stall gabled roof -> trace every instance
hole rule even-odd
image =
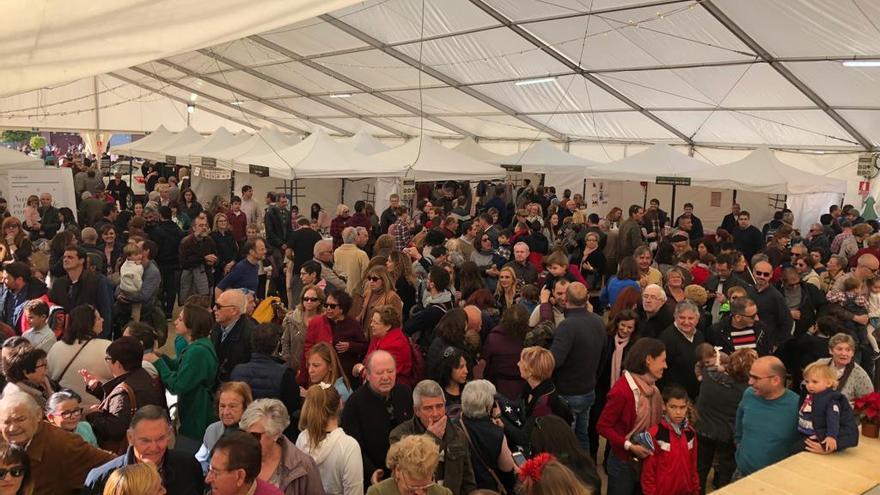
[[[388,150],[391,148],[363,130],[359,130],[353,137],[339,139],[339,142],[346,145],[358,153],[366,155],[371,155],[383,152]]]
[[[257,156],[249,155],[247,159],[249,164],[268,167],[270,176],[285,179],[320,178],[353,178],[396,177],[401,175],[399,167],[391,166],[378,161],[369,156],[360,154],[339,143],[323,131],[318,130],[307,138],[291,147]],[[239,170],[238,160],[236,160],[236,170]]]
[[[195,148],[190,151],[189,156],[190,165],[197,166],[201,165],[201,160],[202,156],[209,156],[214,153],[238,144],[249,138],[249,136],[231,134],[225,127],[218,127],[214,132]]]
[[[165,150],[179,143],[186,143],[202,139],[199,133],[189,126],[182,131],[169,135],[163,140],[158,139],[147,142],[143,140],[135,141],[131,148],[130,154],[135,157],[162,162],[166,160]]]
[[[451,149],[480,161],[495,164],[500,164],[504,163],[505,156],[500,154],[494,153],[487,150],[481,146],[471,137],[466,137],[463,141]]]
[[[0,146],[0,169],[30,168],[35,167],[39,167],[44,165],[44,161],[38,158],[32,157],[26,154],[13,149],[10,149]]]
[[[187,127],[176,136],[174,140],[169,141],[168,144],[156,152],[164,156],[172,156],[176,158],[177,164],[187,160],[192,151],[199,148],[207,139],[201,135],[191,127]]]
[[[812,174],[786,164],[777,158],[772,150],[766,147],[761,147],[740,160],[692,175],[693,184],[706,187],[734,189],[775,194],[845,193],[847,189],[846,181],[825,176]]]
[[[164,125],[160,125],[156,130],[140,139],[111,147],[110,150],[111,154],[130,156],[131,152],[137,147],[150,147],[157,143],[165,143],[175,134],[167,130]]]
[[[247,159],[251,156],[258,156],[282,150],[290,146],[283,135],[276,129],[267,127],[262,129],[257,133],[239,144],[223,149],[215,151],[210,155],[203,155],[216,159],[216,167],[246,172],[250,169]],[[236,166],[232,167],[235,159]]]
[[[653,181],[657,176],[672,177],[689,177],[699,171],[718,169],[715,166],[695,159],[677,151],[666,144],[655,144],[646,150],[628,157],[597,167],[591,168],[588,172],[588,176],[596,178],[626,180]]]
[[[580,170],[601,165],[600,163],[579,157],[560,149],[547,140],[541,140],[521,152],[504,157],[501,163],[505,165],[517,165],[522,166],[523,171],[538,173],[545,173]]]
[[[400,146],[372,156],[377,160],[385,164],[397,167],[402,176],[420,181],[465,180],[494,179],[506,176],[506,171],[499,166],[476,160],[441,145],[428,136],[421,135]]]

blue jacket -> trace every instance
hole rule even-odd
[[[641,293],[641,288],[638,281],[634,280],[619,280],[616,276],[612,276],[600,293],[600,303],[603,308],[612,306],[621,292],[627,287],[633,287]]]
[[[820,441],[827,437],[831,437],[837,439],[837,451],[858,445],[859,433],[852,409],[847,398],[833,388],[829,388],[817,394],[811,394],[806,397],[811,399],[811,403],[803,402],[799,414],[799,430],[803,434],[809,436],[814,434]]]
[[[202,494],[205,488],[203,475],[200,464],[191,453],[168,449],[163,457],[161,472],[164,486],[169,494]],[[121,467],[136,463],[133,448],[129,447],[126,453],[106,463],[91,470],[88,474],[81,495],[103,495],[105,485],[111,473]]]
[[[229,381],[243,381],[251,387],[254,399],[269,398],[280,399],[291,413],[299,410],[300,403],[299,392],[299,387],[296,381],[296,371],[281,363],[276,361],[268,355],[259,353],[252,353],[248,362],[241,363],[235,366],[229,377]]]

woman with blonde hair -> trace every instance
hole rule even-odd
[[[378,306],[391,306],[395,308],[402,322],[403,310],[403,305],[402,301],[395,291],[393,282],[386,266],[375,266],[367,270],[363,302],[360,312],[356,319],[363,329],[365,336],[369,334],[370,321],[373,313]]]
[[[393,236],[386,233],[382,233],[377,239],[373,247],[373,256],[383,256],[388,257],[389,254],[394,251],[395,244],[395,240]]]
[[[312,318],[321,314],[325,298],[323,290],[312,284],[304,286],[300,294],[300,302],[293,310],[288,312],[282,323],[283,332],[281,340],[281,357],[291,369],[298,370],[300,366],[305,336],[308,325]]]
[[[389,478],[371,486],[366,495],[389,495],[421,493],[427,495],[452,495],[452,491],[448,488],[437,484],[434,475],[440,460],[439,446],[427,435],[410,435],[391,445],[386,457],[386,464],[393,474]]]
[[[225,212],[219,212],[214,215],[213,222],[213,228],[210,236],[213,240],[216,246],[216,254],[218,258],[215,268],[215,281],[218,282],[228,273],[235,264],[241,249],[232,231],[231,225]]]
[[[345,433],[339,425],[339,417],[342,401],[335,388],[326,383],[320,383],[311,386],[305,394],[305,399],[300,416],[299,425],[301,431],[295,445],[314,459],[318,467],[324,490],[327,494],[356,495],[363,495],[363,461],[360,446],[356,440]]]
[[[570,410],[564,403],[558,393],[552,380],[552,376],[555,368],[555,360],[553,354],[547,349],[537,346],[533,346],[522,349],[518,364],[520,375],[527,383],[522,400],[523,406],[522,410],[526,418],[544,416],[553,414],[562,418],[570,424],[573,418]]]
[[[319,342],[310,349],[306,356],[306,366],[308,382],[309,387],[316,384],[325,383],[332,385],[340,395],[343,401],[347,400],[352,392],[352,387],[348,381],[347,376],[342,370],[337,354],[333,348],[326,342]],[[305,396],[306,390],[301,387],[301,396]]]
[[[518,297],[518,281],[515,271],[510,266],[505,266],[499,271],[498,280],[495,293],[496,305],[502,315],[506,309],[517,303]]]
[[[136,463],[121,467],[111,473],[103,490],[103,495],[164,495],[166,491],[162,483],[162,480],[155,466],[150,463]]]

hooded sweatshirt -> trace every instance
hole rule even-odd
[[[361,452],[358,442],[353,438],[345,433],[341,427],[337,427],[315,448],[311,449],[308,431],[302,431],[297,439],[296,446],[313,458],[317,464],[324,490],[327,495],[362,495],[364,491],[364,476]]]

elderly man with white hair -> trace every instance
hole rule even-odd
[[[334,269],[333,252],[334,252],[332,240],[324,239],[315,244],[313,250],[314,260],[321,264],[321,279],[325,280],[327,284],[327,289],[334,288],[346,291],[347,283],[344,277]]]
[[[695,399],[699,392],[700,384],[694,371],[698,358],[696,351],[697,346],[706,341],[703,333],[698,327],[701,313],[696,304],[687,299],[677,304],[674,315],[675,319],[674,323],[660,334],[659,339],[665,344],[666,350],[667,369],[657,387],[662,389],[665,385],[674,383],[683,387],[691,399]]]
[[[446,414],[446,402],[443,388],[434,380],[423,380],[416,385],[412,392],[414,418],[404,422],[393,429],[390,434],[391,445],[408,435],[429,435],[440,447],[440,451],[445,453],[444,460],[438,465],[435,478],[442,481],[443,486],[450,489],[454,495],[466,495],[477,488],[471,461],[468,451],[468,440],[460,427],[448,421]]]
[[[537,282],[538,276],[538,272],[534,265],[529,261],[530,249],[528,245],[524,242],[517,242],[513,248],[514,259],[503,266],[512,268],[517,276],[517,280],[520,280],[527,284],[533,284]]]
[[[213,331],[211,336],[220,366],[218,378],[222,381],[228,381],[232,370],[239,364],[251,361],[251,345],[252,319],[246,315],[247,298],[242,290],[230,289],[222,293],[216,300],[214,307],[214,315],[217,325]]]
[[[666,305],[667,295],[661,286],[656,284],[649,284],[643,289],[641,305],[638,309],[640,320],[638,324],[638,330],[641,337],[646,337],[657,338],[663,330],[673,324],[673,317],[672,310]]]
[[[29,394],[21,392],[13,392],[4,395],[0,402],[0,423],[3,439],[9,443],[14,443],[25,448],[30,462],[31,477],[34,481],[33,495],[53,495],[79,493],[90,470],[113,459],[114,455],[106,451],[94,447],[87,443],[78,435],[62,429],[42,420],[44,412]]]
[[[462,410],[461,425],[471,440],[469,444],[470,456],[477,461],[472,462],[477,486],[477,489],[498,490],[498,481],[493,477],[492,470],[505,487],[512,487],[515,481],[513,458],[505,436],[503,423],[500,418],[501,412],[495,402],[496,388],[489,380],[480,379],[468,382],[464,387],[461,396],[461,406]]]
[[[342,230],[341,238],[343,243],[334,251],[333,256],[334,268],[341,274],[346,277],[346,289],[349,294],[356,294],[361,288],[363,280],[363,275],[366,271],[369,260],[368,254],[357,246],[358,236],[358,229],[363,229],[365,233],[367,231],[361,227],[347,227]]]

